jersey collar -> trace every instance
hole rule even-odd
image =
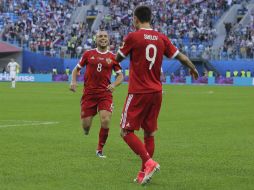
[[[154,30],[151,28],[140,28],[140,30]]]
[[[104,52],[99,51],[97,47],[96,50],[96,51],[101,54],[105,54],[109,52],[108,50]]]

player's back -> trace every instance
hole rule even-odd
[[[165,55],[169,57],[172,57],[170,52],[176,53],[177,49],[171,43],[167,37],[160,33],[151,29],[141,29],[137,31],[132,33],[127,36],[126,43],[120,50],[125,56],[128,51],[128,46],[130,49],[130,66],[129,89],[129,93],[148,93],[157,92],[162,90],[160,78],[161,69],[163,57]]]

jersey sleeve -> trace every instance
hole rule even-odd
[[[119,62],[115,61],[113,63],[113,69],[115,72],[116,73],[121,73],[122,71],[122,69]]]
[[[164,55],[167,56],[167,57],[172,59],[176,57],[179,52],[179,51],[166,36],[163,35],[163,39],[165,46],[165,48]]]
[[[121,73],[122,71],[122,69],[120,63],[115,60],[115,54],[112,53],[111,55],[111,59],[113,62],[113,69],[115,73]]]
[[[84,53],[78,63],[77,66],[78,67],[81,69],[82,68],[87,64],[88,58],[88,51],[84,52]]]
[[[133,39],[133,33],[129,33],[123,42],[123,44],[118,51],[119,54],[123,57],[125,57],[129,54],[135,43]]]

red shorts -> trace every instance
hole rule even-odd
[[[128,94],[122,113],[121,120],[120,124],[121,128],[128,130],[139,130],[141,126],[141,128],[148,132],[153,132],[157,130],[157,119],[160,111],[162,99],[162,92],[154,92],[156,93],[138,94]]]
[[[82,96],[81,101],[81,119],[89,116],[93,116],[97,114],[98,111],[102,110],[106,110],[110,112],[114,111],[113,110],[113,107],[112,94],[108,92],[104,92],[106,93],[92,94],[86,94]]]

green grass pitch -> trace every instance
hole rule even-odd
[[[109,138],[104,150],[108,158],[103,160],[95,157],[95,150],[97,145],[99,126],[98,116],[95,117],[89,136],[84,136],[80,127],[79,114],[79,107],[82,85],[79,85],[77,93],[69,92],[67,83],[17,83],[17,89],[10,89],[10,83],[0,83],[0,190],[131,190],[140,189],[163,190],[254,190],[254,87],[213,86],[164,86],[163,104],[158,122],[159,128],[156,137],[156,148],[154,158],[161,164],[161,171],[155,174],[150,184],[144,187],[134,183],[133,180],[140,167],[140,160],[128,147],[119,136],[119,128],[120,116],[127,92],[127,85],[120,86],[114,93],[115,110],[113,114]],[[137,134],[142,135],[142,130]]]

